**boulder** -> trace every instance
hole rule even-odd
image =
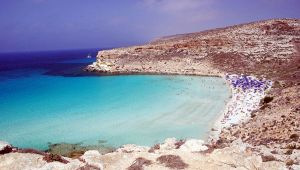
[[[192,152],[197,152],[204,151],[208,149],[208,147],[204,145],[204,141],[203,140],[191,139],[189,140],[188,140],[179,148],[181,151]]]
[[[42,155],[27,153],[7,153],[9,154],[1,155],[0,156],[0,169],[3,170],[16,170],[20,169],[21,170],[41,169],[47,162],[42,159],[43,156]]]
[[[102,170],[104,169],[102,164],[100,160],[101,158],[101,153],[100,155],[99,151],[95,150],[88,150],[90,151],[86,151],[83,156],[79,157],[83,160],[89,165],[93,167],[94,167],[98,168]]]
[[[177,141],[176,138],[167,138],[164,142],[164,143],[160,145],[160,150],[169,150],[176,149],[176,145],[175,145]]]

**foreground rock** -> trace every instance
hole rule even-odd
[[[51,169],[56,170],[100,170],[104,169],[99,158],[102,155],[97,151],[88,151],[84,153],[81,157],[77,159],[73,159],[50,153],[40,151],[32,149],[21,149],[15,148],[7,142],[0,141],[0,169],[3,170],[47,170]]]
[[[77,159],[63,158],[67,160],[67,163],[65,163],[57,161],[53,161],[49,162],[45,160],[43,155],[36,154],[30,153],[17,153],[17,152],[0,155],[0,169],[3,170],[53,170],[79,170],[83,169],[94,170],[100,170],[104,169],[99,158],[99,151],[97,155],[97,153],[91,153],[91,151],[89,151],[80,158],[82,159]]]
[[[183,143],[182,142],[173,139],[167,139],[164,143],[154,146],[155,149],[137,146],[136,149],[133,145],[129,146],[127,145],[116,152],[103,155],[100,158],[103,163],[104,169],[114,170],[115,169],[137,168],[144,169],[203,169],[207,170],[224,169],[228,170],[233,169],[260,169],[262,170],[287,169],[285,162],[276,161],[276,159],[265,161],[262,156],[255,151],[255,147],[238,140],[226,147],[221,149],[214,149],[212,150],[200,140],[188,140]],[[178,148],[178,141],[182,144]]]
[[[197,140],[188,140],[178,148],[176,146],[178,141],[169,138],[166,143],[160,144],[160,147],[156,148],[154,152],[149,152],[150,147],[144,147],[132,145],[126,145],[114,152],[102,155],[97,151],[88,151],[84,153],[84,155],[77,159],[63,158],[68,161],[67,163],[57,162],[59,161],[48,162],[44,160],[43,155],[30,153],[17,153],[17,152],[0,155],[0,170],[30,170],[34,169],[43,170],[49,169],[62,170],[80,170],[84,169],[93,170],[106,169],[110,170],[121,169],[142,169],[205,169],[209,170],[220,169],[260,169],[262,170],[287,169],[284,162],[279,162],[274,159],[265,161],[262,156],[254,152],[254,147],[239,141],[233,143],[229,146],[221,149],[216,149],[211,152],[200,152],[200,150],[206,150],[209,148],[204,145],[203,141]]]
[[[9,154],[1,155],[0,158],[0,169],[3,170],[22,170],[43,169],[59,169],[66,170],[77,169],[84,166],[84,163],[83,163],[78,160],[70,160],[70,162],[66,164],[59,162],[53,162],[49,163],[44,160],[42,155],[27,153],[7,153]]]

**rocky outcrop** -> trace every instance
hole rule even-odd
[[[169,139],[164,143],[159,145],[163,147],[157,147],[155,151],[150,153],[145,150],[138,149],[134,151],[131,149],[132,152],[128,152],[127,150],[123,150],[123,152],[115,152],[103,155],[101,159],[103,163],[104,169],[123,169],[135,167],[146,169],[168,169],[172,168],[179,169],[205,169],[209,170],[218,169],[265,169],[263,170],[272,169],[287,169],[285,163],[273,160],[264,162],[261,155],[257,154],[252,146],[244,143],[240,140],[233,143],[229,146],[222,149],[214,149],[211,153],[197,152],[199,146],[203,146],[202,142],[195,140],[188,141],[189,149],[183,151],[181,147],[185,148],[186,146],[182,145],[179,149],[174,148],[176,141],[173,139]],[[137,163],[142,161],[142,163]]]
[[[205,151],[209,148],[205,145],[204,146],[204,142],[203,140],[191,139],[189,140],[188,140],[183,144],[179,147],[180,152],[181,151],[188,152],[198,152]]]
[[[83,156],[80,157],[80,161],[81,160],[87,164],[88,165],[95,168],[95,169],[99,169],[102,170],[103,168],[102,162],[100,161],[101,155],[97,150],[89,150],[91,151],[86,151]]]

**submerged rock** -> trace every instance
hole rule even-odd
[[[49,145],[49,149],[48,151],[53,154],[56,154],[72,158],[77,158],[83,155],[86,151],[91,150],[96,150],[100,152],[102,154],[109,153],[115,150],[115,148],[108,146],[100,144],[96,145],[85,145],[79,144],[61,143],[57,144],[51,144]]]

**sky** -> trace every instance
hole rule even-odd
[[[0,52],[42,51],[47,50],[75,49],[119,47],[142,44],[162,36],[198,31],[254,21],[275,18],[300,18],[300,0],[0,0]]]

